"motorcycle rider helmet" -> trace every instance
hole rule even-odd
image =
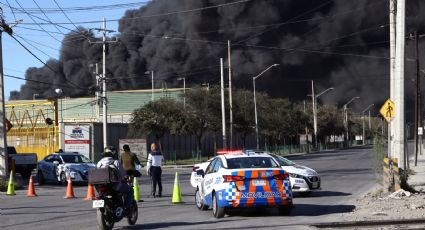
[[[104,156],[102,157],[113,157],[113,153],[110,148],[111,147],[105,147],[105,149],[102,155]]]

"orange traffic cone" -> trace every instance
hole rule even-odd
[[[68,178],[68,182],[66,194],[64,198],[66,199],[77,198],[74,195],[72,183],[72,181],[70,177]]]
[[[35,189],[33,181],[33,177],[31,175],[30,177],[29,184],[28,188],[27,197],[34,197],[38,195],[35,193]]]
[[[88,183],[88,189],[86,197],[84,200],[95,200],[95,192],[94,188],[92,184]]]

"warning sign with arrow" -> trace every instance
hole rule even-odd
[[[390,122],[394,117],[394,102],[392,102],[389,98],[382,106],[380,110],[380,114],[385,118],[387,122]]]

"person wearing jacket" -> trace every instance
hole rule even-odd
[[[156,197],[156,185],[158,185],[158,189],[159,189],[158,193],[158,197],[162,197],[162,186],[161,177],[162,171],[161,167],[164,161],[164,157],[160,151],[157,151],[157,147],[155,143],[151,143],[151,151],[148,156],[147,167],[147,174],[151,176],[152,184],[151,193],[153,197]]]
[[[136,155],[132,151],[131,153],[129,145],[125,144],[123,147],[124,152],[120,155],[119,160],[123,167],[127,175],[133,175],[136,170],[136,165],[140,165],[140,162]]]
[[[119,161],[113,158],[113,154],[111,150],[112,149],[107,148],[103,154],[103,158],[97,163],[96,167],[99,168],[111,167],[116,169],[118,171],[120,178],[120,180],[126,176],[126,173],[124,169],[119,162]],[[116,185],[114,186],[114,190],[124,195],[124,200],[125,200],[124,204],[127,210],[130,210],[131,206],[134,201],[134,197],[133,190],[128,184],[121,181]]]

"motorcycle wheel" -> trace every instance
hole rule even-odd
[[[134,202],[132,206],[131,211],[127,217],[127,221],[129,225],[135,225],[137,221],[138,217],[138,207],[136,202]]]
[[[103,213],[100,209],[97,209],[97,219],[98,225],[100,230],[112,230],[114,226],[114,221],[112,220],[108,220],[108,219]]]

